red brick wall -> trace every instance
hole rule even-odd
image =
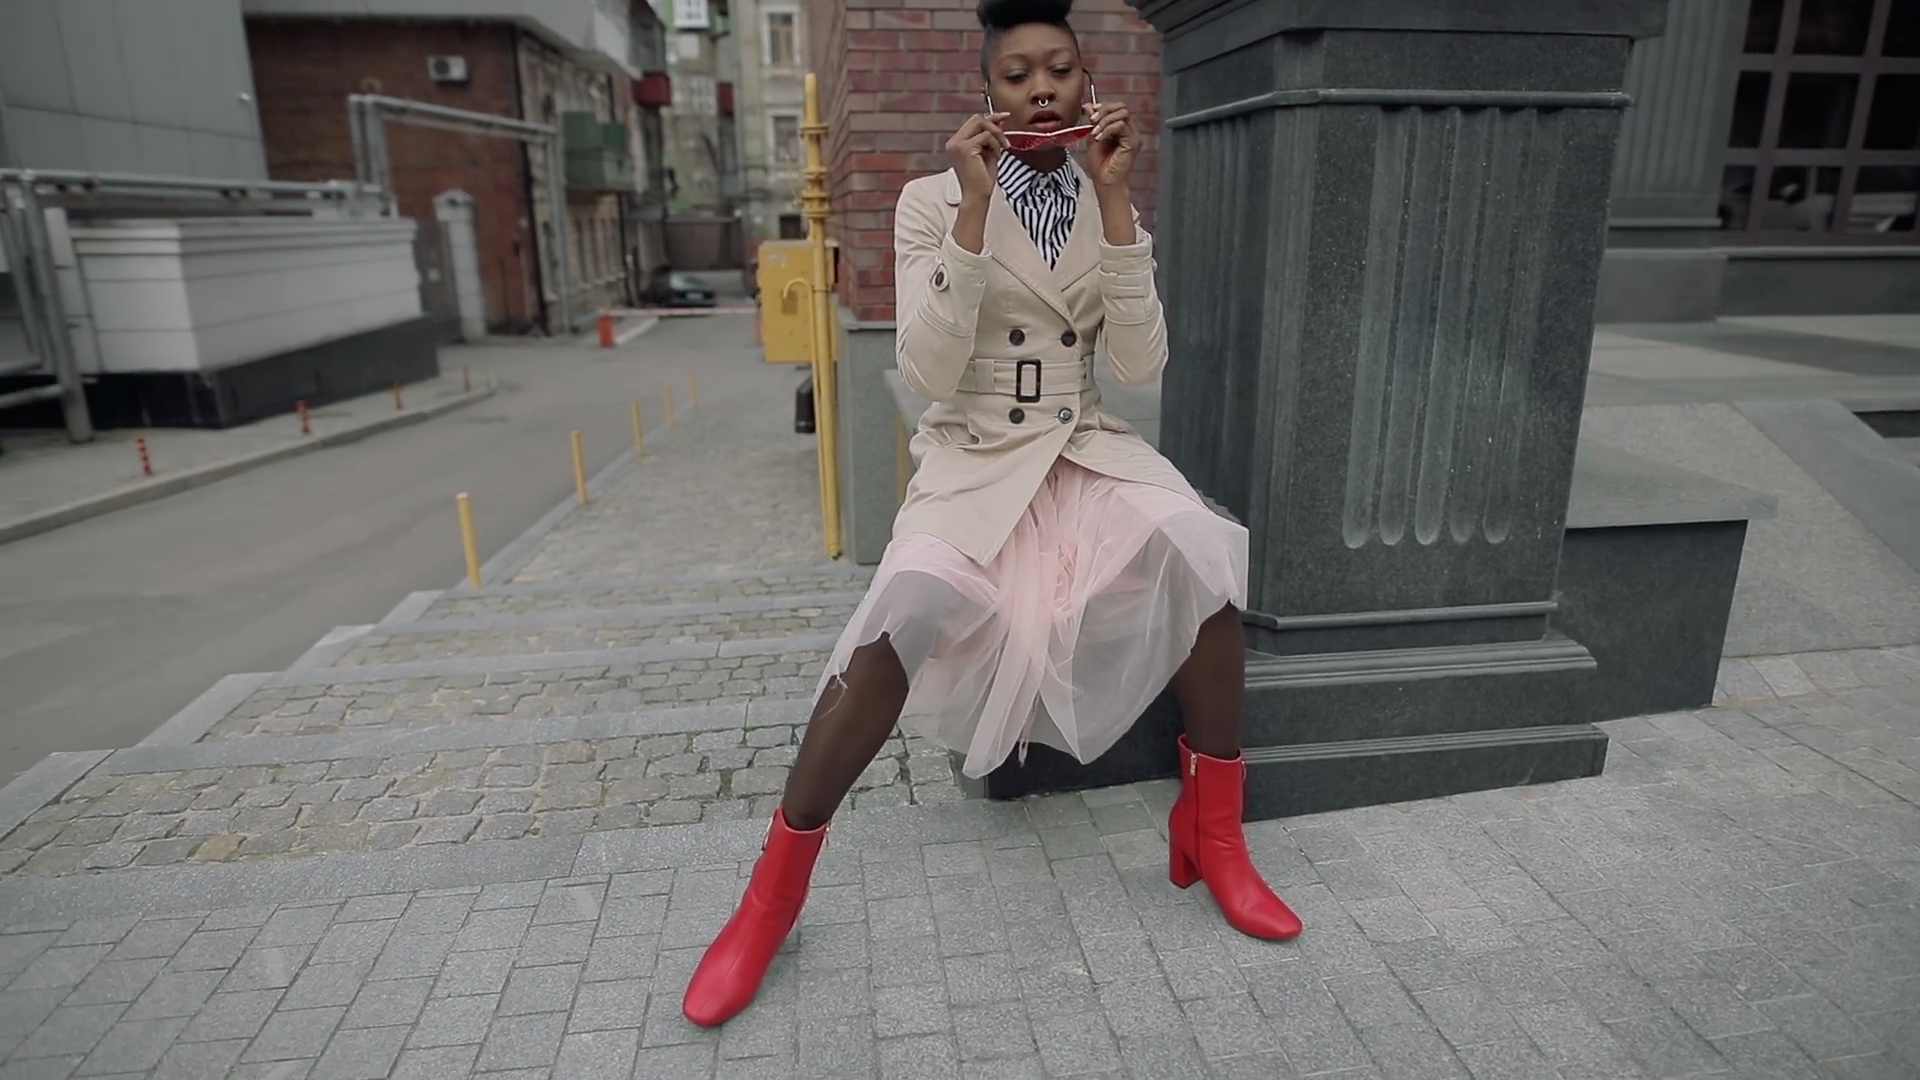
[[[499,115],[521,116],[515,97],[513,31],[506,26],[381,22],[337,22],[249,18],[246,26],[269,172],[273,179],[296,181],[350,179],[355,175],[346,101],[350,93],[374,90],[388,95]],[[516,141],[389,124],[387,141],[394,168],[393,182],[401,213],[417,220],[432,220],[434,196],[457,187],[475,199],[476,229],[489,321],[495,328],[522,331],[536,322],[536,250],[526,222],[524,157]],[[465,84],[440,84],[429,79],[427,56],[464,55],[472,78]]]
[[[822,106],[829,129],[826,148],[833,202],[832,234],[842,243],[840,296],[859,319],[886,321],[893,318],[892,212],[901,187],[912,178],[947,169],[944,141],[981,103],[979,56],[982,40],[973,0],[808,0],[812,68],[821,79]],[[1146,151],[1134,169],[1134,195],[1144,221],[1151,229],[1157,184],[1159,38],[1124,0],[1080,0],[1072,20],[1102,99],[1127,102],[1147,137]]]

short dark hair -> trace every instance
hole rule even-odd
[[[1073,33],[1068,20],[1073,4],[1071,0],[978,0],[977,16],[985,33],[981,56],[982,77],[989,77],[991,62],[999,37],[1006,31],[1019,26],[1038,23],[1059,27]]]

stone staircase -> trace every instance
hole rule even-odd
[[[336,628],[283,672],[229,676],[141,745],[105,755],[28,817],[0,846],[0,873],[35,877],[557,837],[641,827],[767,818],[785,781],[823,664],[871,574],[819,556],[810,440],[785,433],[765,405],[781,401],[745,381],[731,401],[724,383],[713,393],[721,422],[683,425],[596,481],[595,501],[584,507],[562,505],[494,562],[488,583],[409,595],[378,624]],[[897,736],[855,785],[854,809],[961,800],[945,751]],[[652,551],[663,572],[632,574]]]

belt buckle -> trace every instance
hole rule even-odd
[[[1024,359],[1016,361],[1016,377],[1015,398],[1018,403],[1039,403],[1042,398],[1042,368],[1041,361],[1037,359]],[[1033,375],[1033,389],[1030,395],[1025,389],[1026,375],[1030,365]]]

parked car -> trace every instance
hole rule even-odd
[[[716,295],[714,289],[702,280],[690,274],[679,272],[675,272],[669,275],[669,292],[668,305],[676,307],[712,307],[716,305]]]

